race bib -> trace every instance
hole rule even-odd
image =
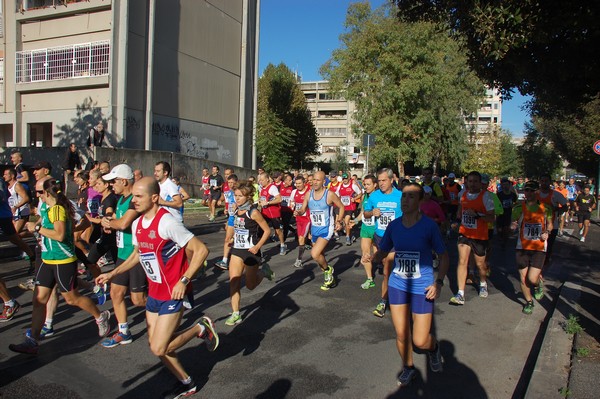
[[[310,213],[312,225],[316,227],[322,227],[326,226],[325,221],[325,211],[321,210],[315,210]]]
[[[217,180],[215,179],[210,179],[209,181],[210,187],[216,187],[217,185]]]
[[[160,266],[156,257],[154,253],[141,253],[140,256],[140,263],[144,269],[148,279],[155,283],[161,284],[162,280],[160,272]]]
[[[345,206],[349,206],[351,203],[351,198],[348,196],[342,196],[341,199],[342,204]]]
[[[395,219],[395,212],[393,211],[382,211],[378,220],[378,229],[385,230],[389,224],[390,223]]]
[[[374,226],[375,224],[375,217],[371,216],[373,217],[367,218],[363,218],[363,224],[367,226]]]
[[[264,196],[260,196],[259,199],[260,202],[266,202],[267,200],[268,199]]]
[[[301,203],[296,203],[295,206],[295,210],[298,211],[302,208],[303,204]]]
[[[234,248],[239,249],[247,249],[251,248],[251,245],[249,239],[250,237],[249,230],[245,229],[236,228],[234,231]]]
[[[538,223],[525,223],[524,225],[523,232],[524,238],[527,240],[539,240],[542,232],[542,225]]]
[[[393,273],[403,279],[416,279],[421,277],[420,266],[420,253],[415,251],[402,251],[395,253],[395,267]]]
[[[525,194],[523,193],[518,193],[518,201],[524,201],[525,199]]]
[[[466,228],[472,229],[476,229],[477,227],[477,221],[476,216],[472,215],[468,215],[463,213],[462,218],[462,225]]]
[[[97,215],[99,210],[100,204],[98,200],[97,199],[87,200],[87,204],[89,212],[93,215]]]
[[[15,206],[17,202],[16,201],[12,196],[8,198],[8,204],[11,208]]]
[[[502,201],[502,207],[505,208],[511,208],[512,206],[512,200],[510,199],[506,199]]]
[[[282,206],[283,206],[287,207],[290,200],[290,197],[282,197],[281,207]]]
[[[124,248],[124,243],[123,232],[121,231],[116,231],[116,242],[117,248]]]

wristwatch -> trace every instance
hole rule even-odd
[[[440,286],[444,286],[444,284],[443,280],[438,278],[438,279],[435,280],[436,284],[439,284]]]
[[[36,225],[34,229],[36,231],[34,232],[39,232],[42,226],[38,224],[39,225]]]
[[[180,280],[184,285],[188,285],[190,283],[190,279],[185,276],[182,276]]]

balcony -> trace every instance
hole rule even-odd
[[[16,83],[20,84],[82,78],[86,78],[102,76],[108,76],[109,72],[110,45],[108,41],[94,42],[27,51],[16,52]]]
[[[90,0],[16,0],[17,7],[17,11],[21,12],[40,9],[47,8],[55,8],[59,6],[65,6],[72,3],[84,2],[88,2]]]

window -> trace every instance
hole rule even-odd
[[[318,111],[318,115],[319,117],[332,118],[336,118],[345,117],[347,113],[346,114],[346,110],[332,110],[328,111]]]
[[[305,95],[305,100],[309,101],[311,100],[315,100],[316,98],[316,93],[307,93],[303,94]]]
[[[326,137],[345,137],[347,136],[347,132],[346,128],[318,128],[318,132],[319,136]]]
[[[319,100],[342,100],[344,99],[342,94],[341,93],[333,94],[335,93],[330,93],[326,92],[328,93],[319,93]]]

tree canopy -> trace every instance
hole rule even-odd
[[[301,164],[317,153],[318,149],[318,138],[316,130],[312,122],[310,112],[306,106],[304,96],[298,85],[298,80],[295,74],[283,63],[276,66],[269,64],[265,69],[258,84],[257,121],[256,146],[257,153],[265,169],[269,171],[278,169],[284,170],[290,167],[299,168]]]
[[[375,165],[385,159],[397,162],[399,174],[404,174],[403,167],[405,162],[414,161],[416,166],[439,165],[444,166],[451,162],[458,163],[465,158],[467,133],[463,116],[475,113],[484,93],[484,85],[469,68],[459,40],[454,39],[431,23],[404,23],[395,18],[395,7],[383,7],[373,11],[367,2],[351,4],[348,9],[344,33],[340,36],[341,47],[333,51],[331,58],[321,68],[321,75],[329,81],[332,90],[345,92],[345,97],[356,102],[355,124],[354,129],[358,136],[367,133],[376,135],[376,146],[371,152]]]

